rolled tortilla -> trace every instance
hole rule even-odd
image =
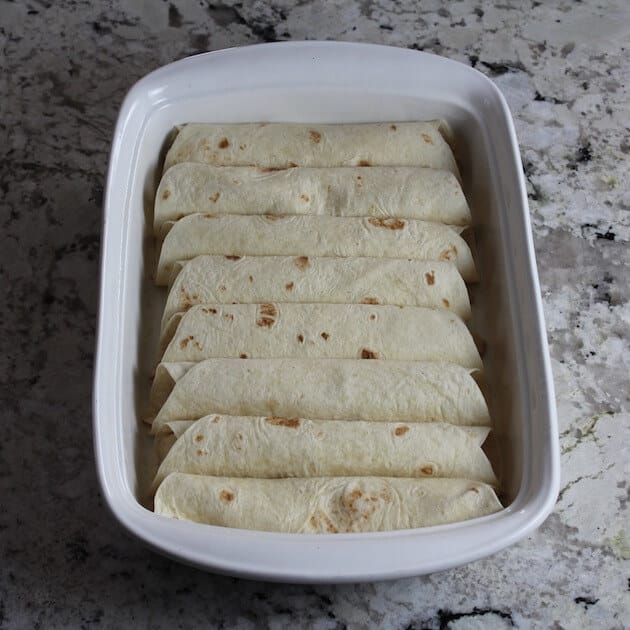
[[[441,133],[445,127],[444,121],[415,122],[340,124],[247,123],[243,124],[187,124],[181,127],[165,159],[164,172],[175,164],[185,162],[198,162],[220,166],[253,166],[269,168],[284,168],[296,166],[315,167],[376,166],[413,166],[449,170],[458,176],[458,169],[451,149]]]
[[[197,421],[175,442],[159,468],[154,483],[154,489],[172,472],[229,477],[275,478],[280,477],[372,476],[468,478],[494,485],[497,481],[491,466],[481,447],[490,431],[489,427],[459,427],[445,423],[383,423],[359,421],[309,420],[298,418],[264,417],[242,417],[211,415]]]
[[[162,333],[166,329],[172,316],[189,308],[194,304],[283,302],[292,303],[361,303],[444,308],[465,319],[470,318],[470,305],[467,288],[455,266],[448,262],[377,258],[262,256],[231,257],[203,255],[182,263],[174,263],[173,277],[162,319]]]
[[[408,167],[336,168],[295,168],[271,171],[252,167],[222,167],[193,163],[181,163],[173,166],[164,174],[157,190],[154,209],[154,231],[158,234],[163,223],[195,213],[239,214],[248,215],[273,214],[350,216],[388,216],[426,220],[458,225],[470,225],[470,211],[457,178],[450,171]]]
[[[167,285],[175,261],[185,261],[204,254],[240,256],[292,255],[300,257],[323,256],[397,258],[420,260],[451,261],[456,265],[465,281],[476,280],[475,266],[469,246],[460,235],[462,228],[424,221],[393,218],[346,218],[322,216],[257,216],[192,214],[173,223],[163,242],[158,265],[156,281],[158,285]]]
[[[469,368],[482,369],[482,362],[470,332],[460,318],[444,310],[415,307],[381,306],[357,304],[303,304],[265,303],[228,305],[210,304],[194,306],[181,317],[176,330],[162,357],[163,362],[198,362],[208,358],[296,358],[389,359],[431,361],[447,361]]]
[[[197,419],[211,413],[248,416],[306,417],[313,419],[424,422],[444,421],[467,426],[491,426],[486,402],[469,369],[445,362],[418,362],[386,360],[302,359],[208,359],[195,364],[163,363],[158,366],[154,381],[154,390],[167,397],[154,420],[152,433],[161,433],[169,421]],[[159,406],[162,399],[154,399]]]
[[[479,517],[498,512],[502,507],[492,488],[482,482],[457,479],[424,479],[361,477],[270,479],[230,478],[172,473],[162,482],[155,496],[155,512],[160,515],[218,526],[286,533],[337,533],[387,531],[439,525]]]
[[[168,423],[164,432],[156,436],[154,442],[154,448],[157,458],[158,463],[162,462],[172,447],[177,441],[195,421],[177,421]]]

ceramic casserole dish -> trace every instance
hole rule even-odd
[[[219,573],[291,582],[330,582],[369,581],[430,573],[482,558],[518,541],[542,523],[554,505],[559,485],[559,453],[553,388],[523,175],[513,123],[503,96],[490,80],[463,64],[416,51],[372,45],[329,42],[300,42],[259,45],[204,54],[173,63],[146,76],[130,90],[121,108],[113,140],[104,206],[98,339],[93,402],[96,463],[104,497],[120,524],[156,551],[190,564]],[[170,134],[182,122],[350,122],[427,120],[439,118],[447,120],[456,139],[454,149],[472,212],[477,264],[481,280],[474,290],[472,330],[486,341],[484,365],[498,453],[493,462],[500,480],[505,509],[491,516],[443,526],[370,534],[281,534],[215,527],[160,517],[142,504],[142,493],[148,482],[143,461],[151,438],[141,420],[153,371],[164,291],[152,285],[155,256],[152,234],[152,204]]]

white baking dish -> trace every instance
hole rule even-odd
[[[161,68],[139,81],[126,96],[118,119],[113,144],[104,207],[99,325],[94,391],[94,426],[96,461],[103,492],[111,511],[129,531],[161,553],[203,568],[238,575],[297,582],[367,581],[433,572],[484,557],[524,537],[547,517],[556,499],[559,482],[559,457],[553,389],[524,183],[513,124],[504,99],[492,82],[467,66],[435,56],[402,49],[350,43],[304,42],[253,46],[199,55]],[[453,128],[465,191],[472,206],[481,284],[473,291],[473,329],[487,341],[486,376],[499,453],[494,465],[503,482],[505,509],[497,514],[467,522],[422,529],[370,534],[288,535],[213,527],[159,517],[145,507],[147,430],[140,421],[156,356],[158,326],[165,293],[152,285],[154,258],[150,211],[168,136],[176,124],[188,121],[240,122],[253,121],[342,122],[415,120],[445,118]]]

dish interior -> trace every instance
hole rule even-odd
[[[167,291],[154,286],[152,277],[157,255],[152,232],[153,202],[165,155],[176,125],[185,122],[317,122],[326,123],[446,119],[451,126],[455,140],[453,147],[462,174],[464,190],[471,207],[480,283],[472,286],[473,317],[470,323],[471,331],[485,341],[484,384],[493,421],[494,437],[490,455],[501,484],[501,498],[505,507],[511,504],[520,489],[524,473],[524,424],[527,418],[525,382],[517,360],[519,350],[515,345],[520,336],[511,310],[514,306],[514,286],[510,285],[512,254],[509,249],[510,240],[504,214],[509,211],[510,203],[498,179],[502,175],[498,163],[501,147],[491,145],[489,131],[478,111],[457,102],[366,90],[274,87],[269,89],[244,89],[164,102],[148,111],[140,131],[130,173],[126,204],[121,210],[125,227],[122,248],[120,318],[124,351],[118,355],[118,376],[123,394],[119,402],[123,421],[121,449],[124,455],[126,483],[140,504],[150,508],[149,488],[155,464],[148,426],[141,421],[147,414],[150,380],[156,364],[160,318]]]

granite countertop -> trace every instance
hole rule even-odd
[[[627,527],[630,324],[629,290],[630,182],[629,76],[630,6],[626,0],[529,2],[374,0],[217,2],[174,0],[168,2],[0,1],[2,52],[0,86],[2,248],[0,252],[2,351],[2,439],[0,443],[0,628],[135,627],[168,628],[202,625],[247,628],[443,628],[490,627],[621,628],[630,616],[630,546]],[[200,51],[264,41],[309,38],[376,42],[434,52],[472,65],[492,79],[506,96],[515,118],[526,177],[557,394],[562,458],[562,488],[555,510],[540,529],[521,542],[485,560],[435,575],[376,584],[314,587],[257,583],[210,575],[157,556],[123,532],[105,508],[98,489],[92,454],[91,395],[102,194],[114,121],[124,93],[140,77],[160,65]]]

